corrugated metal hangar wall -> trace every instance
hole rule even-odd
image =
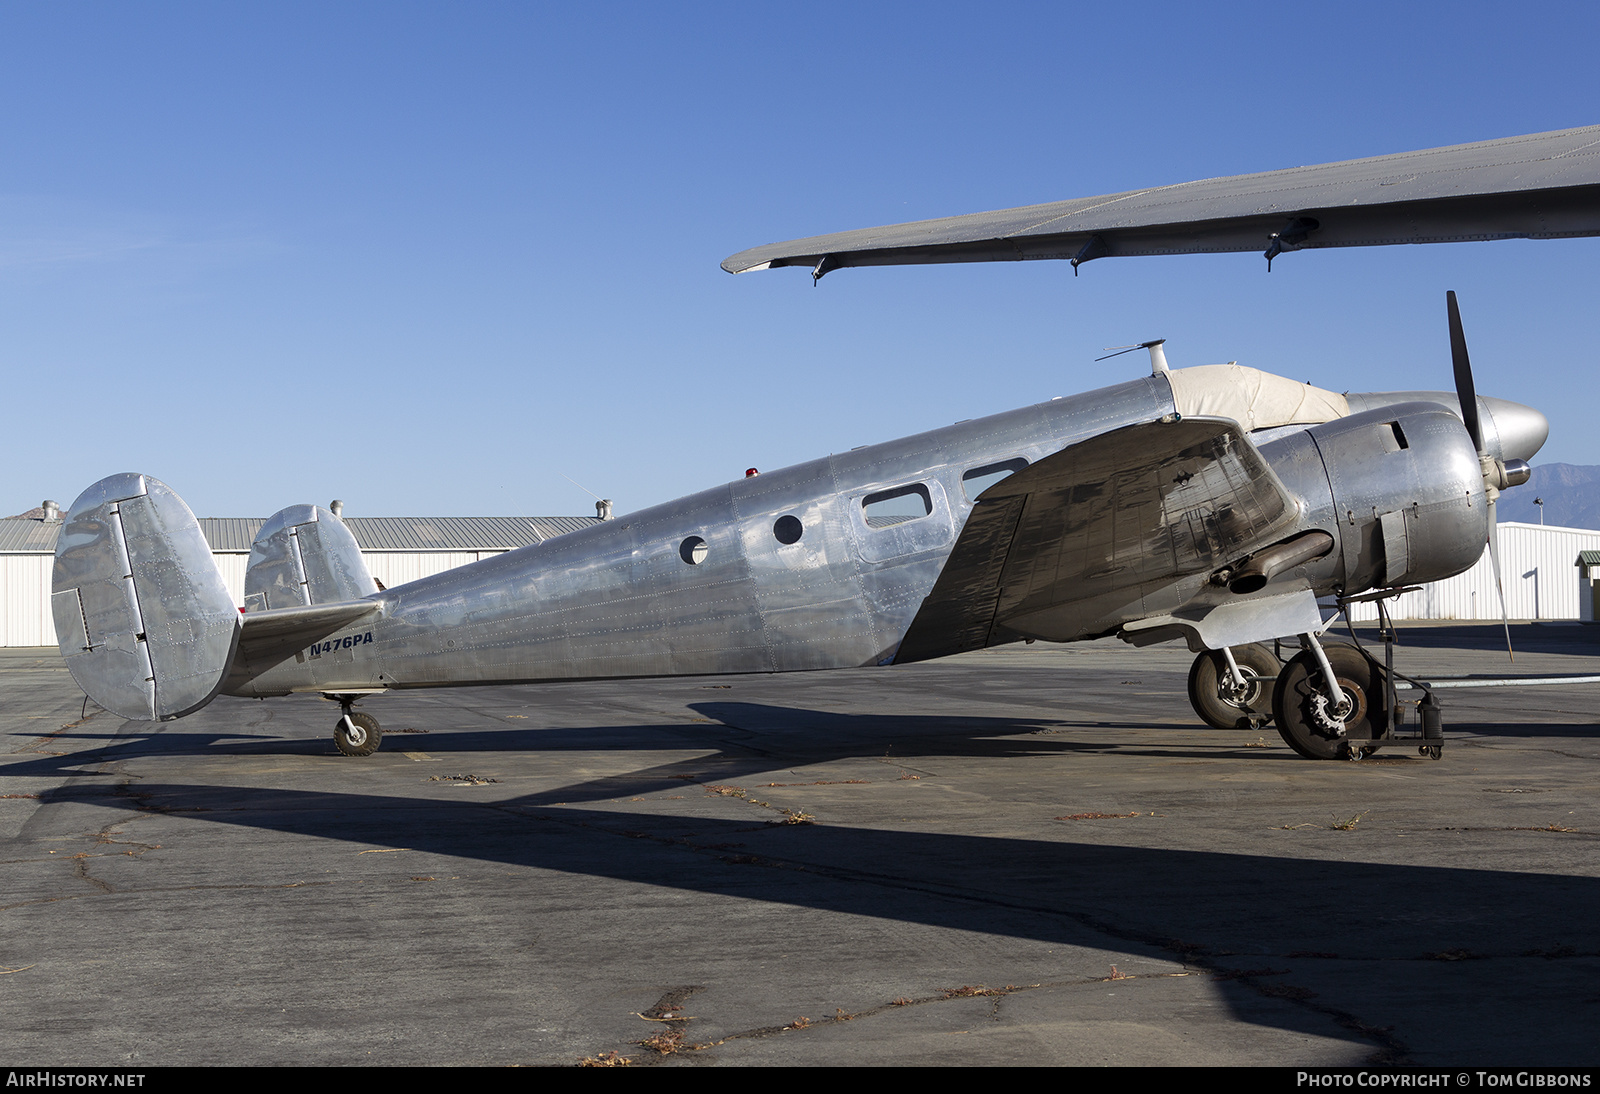
[[[1600,549],[1600,531],[1506,522],[1497,526],[1507,613],[1512,620],[1574,620],[1591,617],[1582,610],[1590,595],[1588,573],[1577,565],[1582,551]],[[1394,619],[1499,621],[1502,616],[1492,568],[1487,550],[1472,570],[1445,581],[1433,583],[1389,603]],[[1370,604],[1355,605],[1356,621],[1376,619],[1376,608]]]

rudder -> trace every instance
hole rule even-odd
[[[245,607],[248,612],[295,607],[304,607],[362,599],[378,592],[353,535],[335,514],[314,505],[296,505],[285,508],[267,520],[255,536],[245,579]]]
[[[126,719],[159,721],[172,720],[201,708],[216,695],[231,663],[239,631],[239,615],[196,519],[181,498],[160,480],[128,472],[106,477],[83,491],[67,514],[57,543],[52,582],[52,610],[61,653],[75,681],[97,704]]]

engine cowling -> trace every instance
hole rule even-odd
[[[1466,571],[1482,556],[1487,540],[1490,511],[1478,454],[1459,416],[1434,403],[1405,403],[1360,413],[1307,429],[1325,470],[1334,527],[1323,526],[1338,537],[1338,586],[1348,594],[1372,588],[1440,580]]]

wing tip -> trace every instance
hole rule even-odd
[[[755,272],[770,269],[774,264],[774,260],[759,259],[751,260],[747,257],[751,253],[747,251],[732,256],[722,261],[721,266],[728,273],[737,275],[749,272]]]

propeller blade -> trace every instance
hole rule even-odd
[[[1447,290],[1447,306],[1454,379],[1464,422],[1477,451],[1481,454],[1485,451],[1470,362],[1455,292]]]
[[[1501,573],[1501,567],[1498,549],[1497,522],[1495,501],[1491,498],[1488,503],[1489,527],[1488,546],[1498,594],[1509,659],[1514,663],[1514,657],[1509,630],[1509,620]]]

